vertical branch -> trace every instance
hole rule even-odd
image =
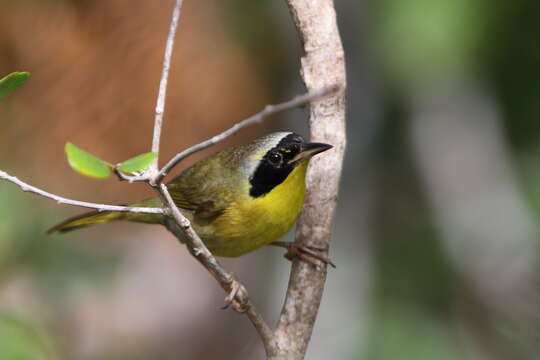
[[[176,0],[166,44],[163,63],[162,72],[157,100],[155,110],[155,114],[153,138],[151,151],[158,155],[155,159],[151,168],[152,172],[157,172],[158,166],[158,161],[161,133],[163,116],[165,107],[165,103],[170,66],[176,32],[180,15],[181,7],[184,0]]]
[[[311,140],[332,144],[335,148],[324,155],[313,159],[306,179],[308,187],[305,207],[296,229],[296,244],[308,244],[328,248],[331,240],[331,232],[346,141],[345,120],[345,97],[346,79],[343,49],[337,26],[335,11],[332,0],[286,0],[289,7],[302,42],[305,54],[301,60],[301,74],[308,91],[325,87],[335,84],[341,87],[342,91],[312,104],[310,110],[310,126]],[[300,261],[294,261],[285,301],[280,316],[277,330],[275,334],[279,351],[272,359],[303,359],[309,343],[323,293],[326,276],[326,267],[319,267]]]

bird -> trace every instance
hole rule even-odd
[[[174,202],[183,215],[191,222],[193,228],[213,255],[223,257],[237,257],[267,245],[279,246],[287,249],[286,258],[298,257],[313,263],[312,258],[334,266],[330,260],[320,252],[321,248],[279,241],[277,240],[291,229],[301,213],[305,199],[306,187],[305,179],[308,165],[313,156],[333,148],[329,144],[305,141],[302,136],[292,132],[275,132],[259,138],[247,143],[222,150],[195,163],[166,185]],[[165,224],[165,215],[106,211],[92,211],[66,220],[48,230],[48,233],[58,232],[63,233],[93,225],[124,220],[141,223],[154,224]],[[161,207],[163,202],[157,197],[136,202],[130,205],[136,207]]]

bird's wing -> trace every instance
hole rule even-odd
[[[228,204],[226,201],[216,199],[212,196],[206,196],[198,194],[198,190],[194,191],[190,191],[190,187],[177,186],[180,184],[173,184],[172,186],[168,185],[171,196],[176,204],[179,208],[194,211],[196,215],[202,218],[212,218],[222,213],[227,208]]]
[[[238,186],[237,181],[239,181],[237,174],[226,167],[224,168],[218,159],[210,157],[196,164],[184,172],[170,183],[167,186],[176,205],[181,208],[194,211],[199,217],[206,218],[212,218],[222,213],[236,198]]]

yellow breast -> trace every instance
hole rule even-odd
[[[200,229],[201,237],[212,253],[218,256],[224,256],[231,257],[238,256],[270,243],[280,238],[292,227],[300,214],[304,203],[306,186],[305,185],[305,175],[309,161],[304,161],[293,170],[285,180],[266,195],[256,198],[246,197],[234,203],[217,219],[212,223],[212,229]]]

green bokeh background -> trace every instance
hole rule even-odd
[[[536,279],[540,201],[540,42],[539,1],[384,0],[380,1],[337,1],[337,13],[346,53],[349,88],[348,149],[331,254],[339,269],[330,271],[329,283],[307,359],[427,360],[480,359],[534,359],[538,355],[540,320],[535,313],[540,291]],[[0,168],[36,185],[84,200],[120,203],[149,195],[142,187],[128,189],[125,196],[117,195],[127,186],[72,176],[63,157],[62,144],[70,140],[113,163],[148,150],[153,105],[171,1],[165,1],[152,13],[139,1],[128,2],[99,0],[29,0],[16,2],[0,1],[6,9],[0,20],[1,74],[25,70],[33,72],[29,84],[1,102]],[[201,317],[186,324],[191,308],[180,314],[163,313],[176,321],[147,336],[130,337],[128,333],[101,343],[98,337],[81,351],[85,336],[75,336],[73,321],[79,312],[78,292],[114,297],[119,285],[131,281],[129,264],[134,250],[149,242],[166,244],[165,252],[186,252],[163,233],[140,225],[122,225],[65,236],[45,237],[44,231],[64,217],[78,213],[21,192],[12,184],[0,183],[0,359],[251,359],[263,356],[255,335],[243,318],[217,311],[222,293],[209,281],[190,289],[196,293],[209,286],[209,302],[200,304]],[[298,72],[300,49],[285,3],[266,0],[186,2],[180,25],[180,43],[189,44],[176,53],[171,76],[173,80],[167,121],[181,127],[164,129],[169,155],[258,110],[262,105],[283,100],[303,90]],[[510,300],[500,305],[494,295],[485,291],[494,278],[481,278],[461,266],[441,225],[441,214],[425,175],[412,131],[419,111],[443,103],[450,116],[463,105],[453,100],[471,89],[470,108],[483,107],[487,98],[504,153],[492,153],[494,161],[506,169],[524,212],[519,213],[531,233],[527,240],[531,261],[523,265],[532,276],[515,290],[501,281],[500,292]],[[278,252],[260,251],[246,258],[225,262],[247,281],[252,295],[269,319],[275,319],[286,283],[288,267]],[[72,53],[103,52],[119,48],[118,63],[97,58],[74,72],[97,82],[94,88],[75,87],[73,73],[66,70],[80,63],[66,60]],[[231,142],[239,142],[275,128],[290,128],[306,133],[305,112],[293,111],[270,125],[254,129]],[[20,14],[34,11],[41,29],[52,29],[50,43],[34,49],[23,43],[36,37],[31,19]],[[117,100],[118,114],[109,115],[110,105],[85,118],[98,88]],[[127,78],[141,76],[137,70],[145,62],[152,71],[139,86],[123,86]],[[132,321],[135,328],[146,323],[122,318],[123,307],[103,312],[104,319],[115,313],[115,322]],[[467,166],[446,176],[452,184],[467,180]],[[81,40],[61,37],[65,25],[82,31]],[[492,276],[497,278],[515,257],[510,250]],[[180,277],[203,271],[186,256],[181,257],[190,267]],[[490,239],[484,239],[485,252],[477,251],[479,263],[490,254]],[[71,118],[57,108],[74,107],[82,118]],[[138,47],[151,48],[152,60],[137,55]],[[109,116],[128,119],[120,125],[100,120]],[[480,135],[469,155],[487,146]],[[212,55],[189,50],[205,43]],[[56,89],[56,97],[41,99],[49,87]],[[166,292],[154,291],[155,299],[170,297]],[[107,93],[110,84],[118,84],[120,91]],[[208,113],[213,106],[220,108],[220,116]],[[524,243],[516,241],[514,250],[519,254]],[[47,69],[58,63],[66,72]],[[500,196],[502,189],[494,187],[491,197]],[[64,20],[55,26],[51,13]],[[121,36],[112,39],[115,30],[122,31]],[[214,87],[218,94],[205,95]],[[228,107],[237,98],[240,105]],[[126,31],[121,24],[133,24]],[[215,74],[225,77],[217,83]],[[476,123],[473,116],[464,123]]]

